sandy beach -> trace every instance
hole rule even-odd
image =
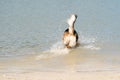
[[[120,71],[102,71],[98,72],[37,72],[23,73],[8,73],[2,74],[4,73],[0,73],[0,80],[120,80]]]

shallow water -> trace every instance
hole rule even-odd
[[[96,1],[94,0],[90,1],[86,0],[72,1],[73,0],[66,1],[62,0],[58,1],[54,0],[49,1],[45,0],[44,1],[36,0],[37,1],[31,0],[32,1],[26,0],[15,0],[17,1],[11,0],[1,0],[0,3],[0,72],[13,72],[36,71],[90,71],[113,70],[119,70],[120,68],[120,58],[119,60],[120,52],[120,30],[119,32],[120,26],[119,28],[120,22],[119,24],[120,18],[120,1],[118,0],[113,1],[113,0],[105,0]],[[64,31],[68,26],[65,21],[69,18],[69,16],[74,13],[78,15],[78,16],[77,20],[75,24],[75,28],[79,35],[79,41],[81,45],[75,49],[71,49],[71,50],[64,48],[63,44],[62,43],[62,35]]]

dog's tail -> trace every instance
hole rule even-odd
[[[77,15],[74,14],[72,15],[71,16],[67,21],[67,22],[70,28],[71,27],[74,25],[74,24],[76,20],[77,16]]]

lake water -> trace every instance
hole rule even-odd
[[[90,71],[113,70],[120,70],[120,57],[119,59],[120,53],[120,17],[120,0],[75,0],[77,1],[69,0],[49,0],[51,1],[45,0],[0,0],[0,72],[14,72],[37,71],[70,71],[68,70],[75,71]],[[62,36],[65,29],[68,28],[66,21],[70,16],[72,14],[77,14],[78,16],[77,20],[75,24],[75,28],[79,35],[79,41],[81,45],[78,48],[69,50],[69,49],[64,48],[62,42]]]

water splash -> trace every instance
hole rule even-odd
[[[41,53],[39,56],[38,55],[36,59],[39,60],[40,59],[44,59],[54,57],[56,56],[69,54],[70,50],[70,49],[65,48],[61,41],[59,41],[55,43],[50,47],[51,48],[45,51],[44,50],[42,55]]]
[[[89,49],[94,50],[100,50],[100,47],[96,46],[97,42],[97,39],[96,38],[88,37],[80,36],[80,40],[81,48]]]
[[[65,48],[64,43],[63,45],[62,41],[59,41],[55,43],[47,50],[42,52],[44,53],[42,54],[41,54],[38,56],[36,57],[39,59],[47,58],[54,57],[56,56],[69,54],[73,49],[71,49]],[[79,43],[80,41],[80,47],[79,45],[78,50],[80,48],[94,50],[100,50],[100,47],[99,47],[95,45],[96,43],[96,38],[93,38],[89,37],[91,38],[87,37],[81,36],[80,37],[79,41],[80,39]]]
[[[64,47],[63,43],[62,42],[58,42],[54,44],[53,44],[49,51],[50,53],[59,54],[68,54],[70,50]]]

